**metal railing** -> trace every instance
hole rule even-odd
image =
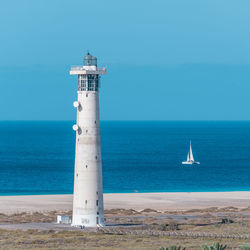
[[[83,70],[83,66],[72,66],[70,70],[72,71],[77,70]]]
[[[96,68],[96,70],[92,69],[84,69],[84,66],[72,66],[70,70],[73,71],[79,71],[83,70],[88,71],[106,71],[106,70],[105,66],[104,68]]]

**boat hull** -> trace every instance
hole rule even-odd
[[[201,163],[199,162],[194,162],[188,161],[190,162],[186,161],[181,163],[184,165],[198,165]]]

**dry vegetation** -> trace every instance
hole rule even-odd
[[[94,232],[87,232],[83,230],[75,231],[58,231],[52,230],[48,231],[44,230],[29,230],[25,231],[21,230],[0,230],[0,248],[3,249],[97,249],[159,249],[161,246],[166,247],[172,245],[180,245],[189,249],[200,249],[200,246],[218,241],[223,244],[227,245],[229,249],[235,248],[249,242],[250,240],[243,239],[204,237],[166,236],[161,236],[161,232],[181,232],[206,233],[230,235],[240,234],[241,235],[250,236],[250,207],[243,209],[229,207],[224,209],[212,208],[201,210],[195,210],[183,212],[158,212],[154,210],[148,209],[139,212],[134,210],[114,209],[105,211],[106,223],[113,226],[114,232],[110,234],[104,231]],[[24,213],[6,216],[0,213],[0,224],[36,222],[54,222],[57,214],[64,214],[61,212],[51,212],[47,213]],[[70,211],[63,213],[70,215]],[[125,234],[116,233],[117,230]]]
[[[31,213],[24,213],[26,212],[21,213],[8,215],[0,213],[0,224],[8,224],[6,223],[14,224],[21,223],[40,222],[53,222],[56,220],[56,216],[59,214],[63,214],[71,216],[72,212],[70,211],[61,211],[55,212],[57,211],[50,211],[52,212],[42,213],[37,212]]]
[[[200,246],[207,244],[211,244],[216,240],[212,239],[201,239],[197,238],[195,239],[172,237],[147,236],[139,235],[109,235],[97,233],[87,233],[79,231],[73,232],[65,231],[61,232],[47,231],[36,231],[32,230],[26,231],[12,231],[0,230],[0,245],[1,249],[158,249],[162,246],[179,245],[185,246],[189,249],[200,249]],[[235,247],[246,243],[242,240],[222,239],[219,243],[227,244],[229,248]]]

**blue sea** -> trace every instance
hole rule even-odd
[[[225,191],[250,191],[250,122],[186,122],[182,121],[160,122],[142,121],[138,122],[132,121],[103,121],[101,127],[104,192],[108,193],[131,192],[182,192]],[[59,121],[9,122],[0,122],[0,195],[45,194],[71,194],[73,190],[75,134],[72,128],[73,121]],[[189,146],[189,140],[192,140],[193,153],[196,160],[201,162],[201,165],[184,166],[180,163],[186,159]]]

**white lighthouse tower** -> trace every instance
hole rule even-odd
[[[77,108],[77,123],[72,127],[76,132],[75,163],[74,188],[73,207],[72,226],[76,226],[95,227],[104,225],[103,189],[102,178],[102,163],[101,154],[100,131],[99,104],[99,100],[100,74],[106,74],[106,68],[97,68],[97,58],[88,53],[84,58],[84,66],[71,67],[70,74],[73,75],[78,75],[78,100],[72,104]]]

